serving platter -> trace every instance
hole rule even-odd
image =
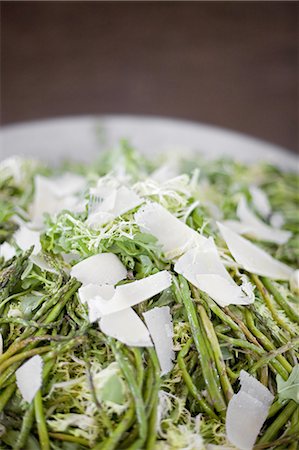
[[[267,190],[251,184],[257,182],[249,163],[263,160],[291,170],[297,167],[296,156],[283,149],[249,137],[210,126],[170,119],[122,116],[100,116],[56,119],[4,127],[1,132],[1,159],[15,155],[38,158],[54,164],[65,158],[90,162],[103,150],[118,145],[119,140],[126,138],[139,150],[151,157],[166,151],[170,162],[176,153],[200,152],[210,158],[226,155],[244,162],[249,181],[238,183],[238,166],[232,163],[223,164],[223,174],[216,165],[221,184],[202,167],[203,178],[181,176],[157,185],[154,177],[136,182],[135,178],[120,186],[118,179],[100,177],[96,186],[86,177],[72,173],[46,177],[35,173],[33,197],[25,207],[30,221],[16,220],[20,227],[1,246],[0,252],[7,260],[2,271],[5,287],[2,303],[5,321],[14,323],[11,333],[1,329],[0,370],[6,369],[1,384],[5,424],[0,433],[6,448],[30,448],[39,438],[40,448],[64,448],[55,444],[57,440],[82,444],[82,448],[128,448],[126,443],[135,440],[132,448],[173,448],[174,438],[179,444],[174,448],[203,448],[203,440],[235,445],[241,449],[253,449],[257,438],[259,444],[275,442],[277,422],[283,431],[281,437],[292,443],[293,435],[289,433],[295,416],[297,398],[292,390],[284,396],[298,374],[298,316],[290,301],[297,289],[292,237],[286,212],[295,210],[296,181],[293,173],[285,173],[278,179],[277,171],[259,166],[261,178],[277,197],[286,229],[272,227],[255,215],[254,207],[267,223],[275,216],[267,197]],[[7,169],[18,167],[18,158],[1,163],[4,175],[4,205],[7,197],[8,224],[19,200],[27,194],[28,186]],[[55,338],[67,338],[67,343],[51,342],[51,346],[33,346],[25,340],[38,326],[37,335],[48,344],[48,326],[55,327]],[[19,365],[14,354],[15,339],[13,334],[36,352],[34,356]],[[241,235],[245,223],[247,232],[253,239],[272,243],[269,253]],[[289,400],[274,418],[268,414],[275,398]],[[22,422],[15,419],[25,401],[35,407],[27,409]],[[43,363],[53,359],[52,372],[45,375]],[[230,220],[224,211],[227,205],[240,221]],[[289,407],[291,420],[291,425],[281,421]],[[16,376],[16,384],[4,384],[11,375]],[[63,389],[64,407],[61,411],[61,395],[57,389]],[[248,332],[239,333],[240,320]],[[246,188],[250,194],[250,207],[244,194]],[[23,282],[15,284],[15,273],[20,276]],[[203,428],[211,425],[207,439]],[[22,438],[11,440],[11,431]],[[16,387],[17,396],[7,404]],[[182,410],[172,424],[173,413]],[[232,202],[221,207],[228,197]],[[284,283],[279,291],[277,280]],[[207,444],[207,450],[218,447]],[[28,416],[32,422],[27,429]],[[270,308],[267,298],[272,298]]]
[[[274,164],[284,169],[294,169],[299,164],[296,155],[283,148],[239,133],[209,125],[181,120],[146,116],[114,115],[106,116],[89,116],[67,117],[31,122],[10,125],[2,127],[0,134],[1,145],[0,152],[1,160],[14,154],[37,157],[53,163],[65,158],[83,161],[91,161],[101,149],[113,147],[123,138],[127,139],[142,152],[155,155],[163,151],[172,152],[187,152],[199,151],[212,158],[222,155],[227,155],[244,162],[266,161]]]

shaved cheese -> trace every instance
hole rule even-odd
[[[248,224],[235,220],[226,220],[222,222],[225,226],[231,229],[237,233],[240,234],[244,235],[248,235],[254,237],[254,231],[252,235],[252,227]]]
[[[162,183],[170,179],[177,177],[179,174],[178,166],[177,162],[173,161],[170,161],[170,162],[159,167],[153,172],[151,173],[150,178],[155,181]]]
[[[118,257],[112,253],[102,253],[90,257],[73,266],[70,273],[72,277],[76,278],[83,284],[115,284],[127,277],[127,270]]]
[[[240,375],[240,382],[242,391],[246,392],[247,394],[257,398],[262,402],[270,406],[274,398],[271,392],[261,383],[255,378],[242,369]]]
[[[39,355],[35,355],[23,364],[21,367],[16,370],[16,379],[17,385],[19,389],[24,400],[31,403],[36,394],[42,385],[42,379],[43,359]]]
[[[99,227],[104,224],[125,213],[135,208],[143,203],[143,199],[137,195],[134,191],[124,186],[117,189],[115,188],[110,188],[102,185],[98,193],[96,189],[91,191],[92,195],[93,203],[90,207],[90,213],[87,220],[88,225],[93,228]]]
[[[113,209],[113,213],[117,216],[118,216],[127,212],[133,209],[142,204],[144,200],[137,195],[134,191],[124,186],[122,186],[122,187],[118,189]]]
[[[88,311],[89,321],[92,323],[102,317],[102,311],[106,301],[111,299],[115,293],[115,288],[111,285],[103,285],[99,286],[90,284],[86,286],[81,287],[78,292],[79,293],[79,297],[82,303],[86,303],[88,307]]]
[[[270,223],[272,227],[276,228],[280,228],[284,225],[285,221],[285,219],[281,212],[276,212],[272,214],[270,218]]]
[[[53,214],[57,213],[58,206],[57,205],[59,202],[56,196],[53,192],[48,178],[43,177],[39,175],[35,177],[35,190],[33,202],[29,209],[31,219],[34,226],[41,227],[43,224],[43,217],[46,212],[52,215]]]
[[[223,307],[227,306],[231,304],[238,305],[247,305],[253,303],[254,299],[253,290],[252,295],[248,295],[242,290],[242,286],[238,286],[236,283],[232,284],[222,277],[218,275],[207,274],[197,275],[197,281],[196,285],[203,291],[207,293],[213,300]]]
[[[99,319],[103,317],[103,309],[105,306],[105,302],[102,297],[97,296],[97,297],[92,298],[87,301],[88,311],[88,318],[90,323],[93,323]]]
[[[135,215],[135,221],[142,231],[149,233],[156,237],[166,256],[170,258],[180,255],[195,245],[199,245],[206,242],[206,238],[202,236],[194,230],[182,222],[174,216],[166,209],[157,203],[151,203],[147,204],[138,211]]]
[[[217,274],[221,276],[231,282],[231,278],[226,270],[221,260],[216,246],[214,242],[213,238],[209,237],[206,241],[200,248],[195,248],[188,251],[183,256],[179,258],[174,267],[175,271],[184,275],[184,272],[187,267],[191,266],[194,272],[194,278],[192,282],[196,280],[196,276],[200,274]]]
[[[274,242],[278,244],[282,244],[288,241],[292,234],[291,232],[284,230],[280,230],[276,228],[273,228],[263,222],[250,210],[244,197],[242,197],[239,202],[237,210],[237,215],[244,227],[243,233],[245,233],[257,239],[260,239],[265,241]],[[245,228],[248,227],[248,229]]]
[[[116,287],[109,285],[97,285],[91,284],[81,287],[78,292],[80,300],[83,304],[87,304],[89,313],[89,319],[91,323],[102,317],[128,308],[148,299],[166,289],[171,285],[171,276],[166,270],[140,280]]]
[[[4,242],[4,243],[0,245],[0,257],[3,257],[5,261],[9,260],[10,259],[14,256],[15,256],[16,252],[15,248],[8,243],[6,242]]]
[[[98,205],[98,211],[107,212],[112,212],[115,206],[117,197],[118,189],[116,188],[111,189],[106,187],[107,191],[105,189],[105,194],[102,198],[102,202]],[[101,189],[102,194],[104,192],[103,190],[104,186]]]
[[[62,252],[60,254],[65,262],[68,264],[72,263],[73,262],[78,262],[80,258],[80,255],[77,253],[72,252],[66,253]]]
[[[43,219],[44,213],[55,215],[64,209],[75,210],[78,208],[78,198],[73,195],[83,189],[86,182],[83,177],[72,174],[66,174],[55,178],[48,178],[38,175],[35,178],[35,190],[34,199],[30,209],[30,215],[32,223],[35,227],[41,227],[43,224]]]
[[[110,285],[102,285],[88,284],[80,287],[78,291],[79,297],[81,302],[84,304],[88,303],[89,301],[93,299],[98,298],[106,300],[111,299],[115,292],[115,290],[114,286]]]
[[[267,219],[269,216],[271,212],[271,206],[269,202],[268,198],[264,191],[260,188],[254,185],[251,185],[249,189],[254,207],[259,214],[264,218]]]
[[[226,417],[226,432],[229,441],[241,450],[251,450],[262,427],[267,417],[269,409],[273,401],[274,397],[266,387],[253,377],[243,370],[241,370],[240,377],[241,388],[238,393],[233,395],[228,405]]]
[[[246,280],[246,290],[241,286],[237,285],[226,270],[221,260],[216,247],[212,238],[208,238],[206,244],[201,247],[190,250],[177,261],[174,267],[174,271],[181,274],[194,285],[206,293],[222,307],[228,306],[230,304],[235,304],[246,305],[252,303],[254,299],[253,289],[248,289],[250,286]]]
[[[206,200],[205,203],[205,205],[209,212],[211,216],[214,220],[221,220],[223,217],[223,213],[217,205],[212,202]]]
[[[18,246],[24,251],[28,250],[31,246],[35,246],[33,250],[32,255],[37,255],[41,250],[40,237],[40,233],[37,231],[30,230],[27,226],[23,225],[21,225],[19,229],[15,232],[14,237],[15,240]]]
[[[96,188],[90,188],[89,192],[90,196],[89,203],[89,214],[96,211],[96,210],[100,205],[102,211],[108,211],[111,206],[111,202],[114,206],[115,202],[118,185],[110,184],[103,184],[99,182],[103,179],[100,179]]]
[[[232,255],[238,264],[240,264],[245,270],[258,275],[266,276],[273,279],[282,280],[288,280],[292,273],[292,269],[286,265],[276,260],[266,252],[246,239],[240,236],[232,230],[224,225],[218,222],[218,226],[222,236],[226,243]]]
[[[0,333],[0,355],[4,354],[3,353],[3,338],[1,332]]]
[[[65,174],[52,178],[39,175],[35,176],[35,193],[39,193],[43,190],[50,192],[57,197],[62,198],[79,192],[83,189],[86,184],[85,178],[79,175],[70,173],[63,173]]]
[[[109,315],[105,316],[100,319],[99,324],[101,331],[109,336],[116,338],[121,342],[129,346],[148,347],[153,346],[149,333],[146,327],[135,311],[131,308],[127,308]]]
[[[0,169],[1,179],[5,180],[11,177],[13,177],[14,180],[16,184],[20,186],[24,178],[24,170],[22,170],[22,166],[24,162],[23,158],[22,158],[18,156],[14,156],[5,159],[0,162]]]
[[[95,229],[99,228],[103,225],[114,220],[115,218],[116,217],[112,214],[107,212],[103,212],[99,211],[101,212],[94,213],[89,216],[86,223],[90,228]]]
[[[30,258],[31,261],[37,266],[41,269],[49,272],[56,273],[57,273],[57,270],[50,265],[42,255],[31,255]]]
[[[161,375],[165,375],[172,369],[173,365],[174,356],[173,345],[173,327],[172,320],[170,312],[170,308],[167,306],[162,307],[157,307],[150,310],[142,314],[144,318],[149,331],[155,346],[161,369]]]
[[[52,191],[56,196],[61,198],[64,197],[75,194],[83,190],[86,184],[86,181],[84,177],[80,175],[71,173],[65,173],[62,175],[57,177],[51,178],[45,178],[45,180]]]
[[[114,296],[108,301],[103,303],[99,306],[103,315],[111,314],[136,305],[156,295],[171,286],[171,275],[165,270],[155,274],[134,282],[119,286],[116,287]]]

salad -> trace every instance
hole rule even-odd
[[[299,307],[298,174],[284,172],[267,164],[245,165],[226,158],[210,161],[197,154],[187,158],[162,156],[156,161],[148,160],[123,141],[116,150],[103,153],[89,165],[66,161],[54,169],[38,161],[12,157],[0,162],[0,448],[17,450],[142,449],[150,450],[299,449]]]

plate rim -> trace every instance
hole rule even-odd
[[[136,124],[154,124],[177,125],[183,129],[188,127],[194,131],[203,132],[220,137],[231,139],[236,142],[239,141],[254,147],[262,147],[265,154],[265,162],[268,158],[266,153],[274,155],[279,159],[283,155],[286,160],[290,160],[287,166],[291,166],[291,159],[295,164],[297,153],[297,152],[281,146],[247,134],[227,128],[208,123],[174,117],[143,114],[81,114],[76,115],[56,116],[52,117],[6,124],[0,126],[0,137],[1,141],[6,136],[14,133],[32,129],[37,129],[42,126],[53,126],[58,125],[63,128],[63,124],[78,123],[95,124],[96,122],[109,124],[114,121],[130,121]]]
[[[213,131],[228,134],[240,138],[272,147],[277,150],[287,152],[292,154],[296,153],[295,150],[291,150],[291,149],[261,138],[229,128],[223,127],[212,123],[183,118],[150,114],[117,114],[81,114],[57,116],[47,117],[38,119],[34,119],[26,121],[19,121],[0,125],[0,135],[4,132],[26,127],[34,127],[44,124],[51,123],[87,120],[109,120],[120,119],[144,121],[169,122],[176,123],[181,125],[205,128]]]

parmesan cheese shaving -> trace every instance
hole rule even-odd
[[[43,360],[39,355],[35,355],[23,364],[21,367],[16,370],[16,380],[18,388],[19,389],[24,400],[31,403],[36,394],[42,385],[42,378]]]
[[[100,319],[99,324],[101,331],[109,336],[116,338],[121,342],[129,346],[148,347],[153,346],[149,333],[146,327],[135,311],[131,308],[127,308],[109,315],[105,316]]]
[[[41,269],[49,272],[56,273],[57,273],[57,270],[52,267],[45,259],[42,255],[31,255],[30,258],[31,261],[37,266]]]
[[[37,231],[30,230],[27,226],[23,225],[21,225],[19,229],[15,232],[14,237],[15,240],[20,249],[24,251],[28,250],[31,246],[35,246],[33,250],[32,255],[37,255],[41,250],[40,237],[40,233]]]
[[[281,212],[276,212],[272,214],[270,218],[270,223],[272,227],[277,228],[281,228],[285,223],[285,219]]]
[[[251,295],[247,295],[245,291],[242,290],[242,286],[239,286],[235,283],[228,282],[227,280],[222,277],[218,275],[208,274],[203,274],[196,277],[197,281],[196,286],[206,293],[216,302],[223,307],[227,306],[231,304],[238,305],[247,305],[253,303],[254,299],[253,291],[252,289]]]
[[[254,237],[254,232],[252,232],[252,227],[248,224],[235,220],[226,220],[222,222],[225,226],[231,229],[237,233],[242,235],[246,235]]]
[[[84,188],[86,184],[86,179],[82,176],[72,173],[65,173],[62,175],[57,177],[51,178],[46,178],[44,179],[47,183],[49,187],[56,196],[61,198],[81,192]]]
[[[286,265],[276,260],[266,252],[246,239],[240,236],[232,230],[224,225],[218,222],[218,226],[221,234],[227,245],[231,254],[237,263],[242,266],[245,270],[258,275],[266,276],[273,279],[282,280],[288,280],[292,273],[292,269]]]
[[[162,183],[168,180],[176,177],[179,175],[179,171],[177,162],[173,161],[170,161],[170,162],[161,166],[151,173],[150,178],[155,181]]]
[[[175,271],[183,275],[187,280],[200,289],[205,292],[222,307],[234,304],[246,305],[252,303],[254,299],[253,289],[248,289],[251,285],[246,284],[246,290],[241,286],[237,285],[226,270],[221,260],[216,247],[212,238],[209,238],[205,244],[201,247],[190,250],[177,261],[174,267]]]
[[[16,252],[15,248],[8,243],[6,242],[4,242],[4,243],[0,245],[0,257],[3,257],[5,261],[9,260],[10,259],[14,256],[15,256]]]
[[[137,195],[133,190],[128,188],[124,186],[123,186],[118,189],[113,210],[112,212],[117,216],[121,215],[133,209],[142,204],[144,200]]]
[[[103,225],[114,220],[115,216],[112,214],[108,212],[103,212],[99,211],[99,212],[94,213],[89,216],[86,223],[90,228],[95,229],[99,228]]]
[[[108,301],[100,305],[101,310],[103,315],[105,315],[120,311],[136,305],[150,298],[171,286],[171,275],[166,271],[162,271],[155,274],[133,282],[116,287],[114,296]]]
[[[150,310],[142,314],[153,341],[159,361],[161,369],[161,375],[165,375],[172,369],[173,365],[174,356],[173,345],[173,329],[172,320],[170,312],[170,308],[167,306],[162,307],[157,307]]]
[[[78,291],[80,300],[83,304],[87,304],[88,308],[90,322],[93,322],[104,316],[116,313],[128,308],[148,299],[166,289],[171,285],[171,276],[166,270],[140,280],[116,287],[109,285],[97,285],[91,284],[82,286]]]
[[[242,197],[239,202],[237,210],[237,215],[243,225],[244,225],[245,229],[243,232],[257,239],[272,242],[279,244],[283,244],[288,241],[292,234],[291,232],[274,228],[268,225],[263,222],[250,210],[244,197]],[[249,228],[246,230],[246,226]]]
[[[72,267],[70,274],[77,279],[83,284],[116,284],[127,277],[127,271],[125,267],[116,255],[112,253],[102,253],[87,258]]]
[[[24,171],[22,167],[23,163],[24,163],[24,159],[18,156],[14,156],[7,158],[0,162],[0,174],[2,179],[8,179],[11,177],[14,179],[15,183],[19,186],[22,182],[24,178]]]
[[[251,185],[249,189],[249,193],[250,192],[253,205],[256,210],[263,218],[267,219],[269,216],[271,212],[271,206],[269,202],[268,198],[264,191],[260,188],[254,185]]]
[[[93,228],[97,228],[119,216],[139,206],[143,201],[143,199],[137,195],[134,191],[124,186],[117,188],[111,188],[103,186],[102,185],[98,193],[94,188],[92,192],[92,199],[93,203],[90,207],[90,213],[87,220],[88,225]]]
[[[80,287],[78,291],[79,297],[82,304],[86,304],[87,303],[92,299],[98,298],[106,300],[111,299],[115,292],[115,289],[113,285],[102,285],[88,284]]]
[[[149,233],[156,237],[164,252],[166,257],[171,258],[181,255],[189,249],[195,246],[206,242],[206,238],[182,222],[173,215],[165,208],[157,203],[150,202],[143,206],[139,210],[135,215],[135,221],[142,231]]]
[[[228,405],[226,417],[226,432],[229,441],[241,450],[252,450],[257,437],[267,417],[269,409],[273,401],[274,397],[266,387],[253,377],[243,370],[241,370],[240,377],[241,388],[238,393],[233,395]]]
[[[30,216],[34,227],[42,227],[44,213],[55,215],[64,209],[77,210],[78,206],[78,199],[74,194],[82,190],[86,182],[85,182],[84,178],[73,174],[66,174],[52,179],[37,175],[35,178],[35,192],[33,202],[30,208]]]
[[[114,286],[108,285],[97,286],[97,294],[95,295],[89,292],[90,296],[86,301],[88,308],[88,314],[89,320],[92,324],[94,322],[103,316],[103,307],[105,309],[106,301],[111,299],[115,293],[115,289]]]
[[[182,256],[178,259],[174,267],[175,271],[183,275],[186,268],[192,267],[194,273],[193,274],[194,277],[192,282],[196,280],[196,276],[200,274],[217,274],[221,276],[231,282],[231,278],[226,270],[221,260],[216,246],[212,237],[205,240],[207,241],[201,247],[192,249],[187,252]]]

